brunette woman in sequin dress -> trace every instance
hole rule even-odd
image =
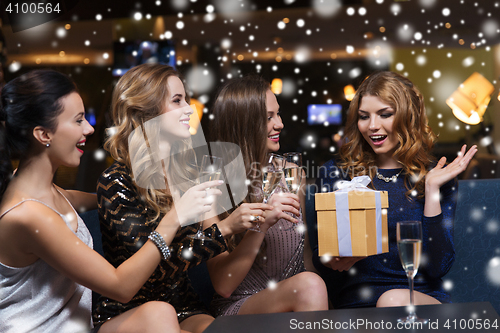
[[[423,229],[422,262],[415,279],[415,304],[431,304],[450,301],[449,294],[443,289],[441,279],[449,270],[454,260],[453,223],[458,185],[456,178],[466,167],[477,150],[474,145],[466,154],[466,146],[462,147],[460,154],[453,162],[447,165],[444,157],[436,162],[431,153],[436,137],[428,125],[423,96],[408,78],[392,72],[377,72],[363,81],[349,107],[345,130],[346,142],[342,145],[339,157],[328,162],[323,166],[316,183],[318,191],[327,192],[335,190],[335,183],[340,180],[350,180],[353,176],[368,175],[372,178],[371,186],[376,189],[388,191],[389,199],[388,219],[389,241],[389,252],[364,258],[317,257],[317,238],[312,237],[313,259],[315,266],[327,283],[330,300],[335,308],[378,306],[401,306],[409,304],[408,280],[399,259],[396,241],[396,225],[398,221],[411,220],[421,220]]]
[[[188,104],[189,100],[179,73],[170,66],[158,64],[143,64],[130,69],[120,79],[114,89],[111,114],[112,122],[111,134],[104,146],[116,162],[102,173],[98,181],[97,191],[99,216],[105,257],[115,266],[138,252],[152,230],[174,211],[179,212],[177,196],[191,186],[197,173],[193,150],[190,146],[189,117],[193,111]],[[193,289],[187,274],[188,269],[227,250],[224,237],[251,228],[249,211],[253,209],[261,214],[263,210],[270,209],[269,205],[258,203],[238,208],[238,217],[219,221],[205,221],[204,233],[208,241],[193,240],[190,236],[197,232],[197,224],[169,230],[169,235],[172,239],[170,246],[171,257],[159,264],[139,291],[128,303],[104,296],[99,299],[94,315],[94,322],[102,323],[127,311],[139,307],[150,301],[167,302],[175,308],[181,329],[191,332],[201,332],[214,320]],[[187,206],[197,210],[195,201]],[[178,188],[174,181],[180,183]]]
[[[300,202],[304,202],[304,198],[299,199],[297,195],[285,192],[283,184],[267,202],[275,208],[266,212],[259,221],[261,232],[250,230],[235,236],[230,240],[230,250],[207,262],[212,282],[217,294],[211,305],[216,315],[224,315],[323,310],[328,308],[326,289],[323,281],[316,273],[304,271],[304,232],[299,228],[294,228],[293,223],[302,225]],[[277,101],[275,95],[271,92],[269,83],[260,78],[252,76],[231,80],[221,88],[213,107],[212,141],[232,142],[238,144],[241,149],[250,186],[246,202],[262,202],[262,195],[258,189],[262,181],[260,169],[265,164],[267,152],[277,152],[280,146],[279,136],[283,126]],[[294,217],[286,213],[293,213]]]
[[[87,332],[92,327],[91,312],[91,289],[101,294],[125,303],[132,299],[160,263],[161,255],[156,245],[146,237],[140,250],[130,257],[113,266],[92,249],[92,236],[74,208],[81,211],[97,208],[96,195],[76,191],[63,190],[51,183],[59,166],[75,167],[79,165],[86,139],[94,131],[85,118],[84,104],[73,82],[66,76],[55,71],[44,70],[30,72],[11,81],[1,90],[0,129],[0,248],[0,332],[39,332],[43,333],[66,332]],[[141,306],[123,312],[100,327],[100,332],[180,332],[175,309],[166,302],[144,302]],[[179,220],[177,214],[170,214],[154,227],[168,245],[173,239],[172,229],[176,230],[183,222]],[[189,207],[186,212],[196,214],[210,209],[211,204],[202,199],[207,185],[200,185],[199,189],[194,189],[181,200],[190,204],[194,201],[200,203],[199,207]],[[13,177],[10,156],[20,158],[19,165]]]

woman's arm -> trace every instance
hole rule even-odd
[[[36,202],[25,202],[22,208],[14,210],[5,217],[10,224],[6,230],[12,239],[16,239],[19,247],[28,255],[42,259],[49,265],[74,281],[108,297],[127,303],[137,292],[159,264],[161,257],[159,250],[151,241],[147,241],[137,252],[134,256],[116,268],[96,252],[87,246],[76,236],[59,215],[47,207]],[[178,225],[177,219],[170,215],[166,218],[163,228],[168,227],[176,229]],[[165,239],[166,244],[171,243],[172,236]]]
[[[240,242],[233,251],[224,253],[208,261],[207,264],[212,283],[217,293],[223,297],[229,297],[233,292],[242,282],[250,270],[256,258],[267,230],[281,218],[287,218],[292,222],[296,220],[284,212],[289,211],[297,215],[299,214],[299,205],[297,196],[290,193],[284,193],[281,195],[273,195],[268,203],[272,206],[258,203],[247,203],[243,204],[231,214],[227,219],[231,219],[240,220],[247,219],[252,215],[263,215],[255,212],[262,211],[262,207],[266,206],[270,209],[264,211],[265,218],[265,222],[261,224],[261,232],[251,231],[247,231]]]
[[[443,212],[436,216],[428,217],[424,216],[422,219],[423,231],[423,240],[421,268],[421,272],[432,278],[439,278],[445,275],[451,267],[454,261],[455,256],[453,235],[454,215],[456,208],[458,188],[458,181],[454,179],[441,187],[440,191],[441,195],[441,199],[440,204]]]
[[[477,146],[472,146],[466,154],[466,147],[464,144],[458,157],[451,163],[445,166],[446,161],[445,157],[441,158],[435,167],[426,175],[425,186],[425,192],[424,215],[422,220],[423,224],[422,272],[434,279],[444,276],[450,269],[454,261],[453,228],[453,222],[456,205],[456,197],[458,189],[458,183],[455,178],[467,168],[469,162],[477,151]]]
[[[165,238],[171,241],[170,245],[171,255],[168,261],[160,261],[160,267],[152,275],[152,279],[163,279],[166,271],[174,276],[178,270],[171,267],[175,267],[183,271],[227,250],[225,242],[216,225],[207,229],[204,234],[212,240],[203,244],[188,237],[196,231],[196,224],[174,229],[170,228],[159,229],[166,219],[170,216],[178,221],[178,225],[185,225],[190,223],[199,216],[210,210],[214,200],[206,195],[205,188],[219,185],[217,181],[205,183],[195,186],[189,190],[180,198],[176,200],[175,205],[160,221],[153,219],[155,213],[146,207],[136,190],[126,168],[117,166],[101,176],[98,183],[97,193],[99,204],[99,216],[105,257],[113,266],[117,267],[127,259],[135,255],[144,243],[148,242],[148,236],[155,228]],[[217,188],[210,188],[210,196],[222,194]],[[187,255],[186,250],[191,248],[196,255]]]

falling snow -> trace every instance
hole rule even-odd
[[[349,79],[357,83],[366,73],[365,65],[375,69],[394,69],[412,80],[418,70],[426,78],[419,84],[435,96],[425,95],[435,112],[429,116],[436,132],[460,134],[460,141],[469,129],[444,113],[447,109],[438,109],[437,104],[442,104],[451,91],[441,92],[444,86],[457,86],[463,81],[454,77],[455,73],[442,64],[453,61],[462,70],[475,71],[484,66],[484,53],[499,44],[500,24],[500,9],[497,3],[494,9],[482,10],[482,4],[476,8],[477,13],[466,12],[460,7],[465,5],[457,0],[453,7],[440,7],[438,0],[416,0],[419,9],[413,13],[415,20],[403,19],[409,4],[404,1],[377,0],[364,6],[342,6],[342,0],[311,0],[309,8],[301,11],[301,17],[293,19],[275,16],[282,9],[269,6],[260,9],[259,15],[268,15],[269,23],[257,26],[252,17],[254,12],[251,1],[213,0],[197,15],[189,13],[197,0],[173,0],[168,2],[176,13],[168,18],[172,22],[165,22],[158,38],[175,41],[179,51],[183,51],[182,59],[177,57],[177,65],[183,73],[189,88],[203,104],[210,102],[209,96],[221,81],[244,75],[239,64],[250,63],[252,71],[281,76],[283,85],[279,99],[290,100],[296,108],[283,112],[286,127],[299,126],[307,121],[303,112],[305,101],[332,104],[339,103],[338,92],[328,86],[331,81]],[[322,122],[331,132],[331,138],[324,145],[318,135],[305,130],[299,134],[289,132],[305,154],[314,152],[320,148],[331,153],[337,152],[344,135],[341,128],[328,122]],[[500,222],[494,219],[484,221],[485,208],[477,206],[469,211],[468,233],[472,238],[480,227],[493,236],[500,230]],[[59,25],[50,31],[45,27],[39,28],[51,37],[46,45],[51,45],[58,56],[69,55],[69,50],[65,50],[64,44],[73,38],[71,30]],[[492,247],[490,256],[485,259],[485,276],[492,285],[500,286],[500,255]],[[99,50],[98,60],[88,59],[92,66],[103,60],[112,61],[112,56],[104,49],[99,49],[99,35],[90,30],[78,43],[88,49],[95,47]],[[216,45],[205,45],[189,33],[196,29],[197,35],[212,40],[213,24],[226,21],[224,33],[217,33]],[[197,63],[190,53],[195,45],[200,53],[215,49],[217,54],[209,64]],[[309,65],[315,55],[327,60],[318,65],[325,72],[320,79],[311,77]],[[138,25],[156,18],[138,8],[131,8],[132,17]],[[299,35],[311,38],[318,36],[323,42],[317,45],[293,43],[293,37]],[[126,43],[129,39],[118,24],[113,30],[119,43]],[[360,57],[365,56],[368,64],[347,66],[344,60]],[[16,73],[23,67],[20,61],[12,61],[7,66],[9,73]],[[97,149],[93,156],[96,161],[103,161],[107,157],[103,149]],[[345,42],[337,49],[330,49],[328,41],[334,38]],[[92,14],[97,24],[106,21],[106,12]],[[442,284],[445,290],[452,291],[457,283],[445,279]],[[364,26],[363,33],[358,35],[349,30],[350,25]],[[494,142],[492,136],[485,136],[480,143],[484,148]],[[27,37],[24,42],[14,45],[21,51],[33,42]],[[371,297],[372,291],[365,287],[359,296],[365,300]],[[439,18],[432,21],[426,15],[432,11],[439,13]],[[193,253],[185,248],[181,254],[188,260]],[[396,50],[400,45],[410,50],[403,55]],[[474,30],[474,39],[464,35],[465,30]],[[167,1],[154,1],[156,7],[166,6]],[[260,36],[259,31],[267,31],[272,39]],[[439,44],[432,44],[430,37],[438,36]],[[315,79],[325,85],[319,88],[313,86]],[[277,281],[269,281],[268,287],[274,290]],[[342,22],[325,28],[324,22]],[[265,44],[265,49],[256,49],[256,42]],[[435,53],[442,45],[451,50]],[[272,61],[272,72],[263,63]],[[223,68],[224,76],[218,78],[219,67]],[[320,260],[327,262],[332,258],[324,255]],[[86,71],[82,62],[82,69],[75,70],[76,74]],[[292,5],[297,1],[285,0],[285,4]],[[205,109],[209,114],[207,119],[214,119],[209,109]],[[115,129],[108,128],[108,135],[115,133]],[[395,22],[389,31],[389,19]],[[350,269],[349,274],[356,275],[356,269]],[[471,56],[471,50],[480,51]],[[418,192],[414,191],[410,194],[415,197]],[[488,67],[481,71],[493,70]]]

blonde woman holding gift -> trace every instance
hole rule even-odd
[[[458,186],[456,177],[464,170],[478,149],[474,146],[467,152],[464,144],[458,157],[447,166],[445,157],[436,161],[430,153],[437,138],[428,125],[423,96],[410,80],[394,72],[377,72],[363,81],[350,105],[345,130],[346,140],[337,159],[330,160],[322,168],[316,183],[319,191],[326,192],[335,191],[338,180],[351,180],[354,176],[368,175],[372,180],[369,187],[381,191],[388,191],[389,199],[388,220],[389,252],[369,257],[318,257],[317,239],[312,238],[313,262],[327,284],[330,300],[335,308],[382,306],[401,306],[409,304],[408,280],[399,259],[396,241],[396,225],[398,221],[417,220],[422,222],[423,231],[422,262],[415,279],[415,304],[434,304],[450,301],[450,296],[442,287],[441,279],[448,271],[454,262],[453,223]]]

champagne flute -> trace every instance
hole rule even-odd
[[[274,192],[280,183],[283,176],[283,172],[282,170],[284,159],[283,157],[277,154],[272,153],[268,155],[268,165],[263,168],[262,171],[263,176],[262,183],[263,203],[267,203],[270,197]],[[260,225],[259,223],[255,223],[254,226],[248,229],[254,231],[261,232]]]
[[[285,181],[288,189],[290,193],[297,194],[300,188],[301,183],[302,179],[302,158],[301,153],[296,152],[284,153],[285,163],[284,170]]]
[[[285,182],[287,186],[289,192],[297,195],[299,191],[301,184],[303,175],[302,164],[302,158],[301,153],[296,152],[284,153],[285,165],[283,170],[284,174]],[[289,230],[293,229],[297,226],[294,224],[293,226],[284,230]],[[295,217],[295,214],[287,212],[288,215]]]
[[[409,288],[410,292],[410,302],[409,315],[405,318],[398,319],[399,322],[408,323],[421,322],[426,324],[427,320],[417,317],[414,305],[414,278],[417,273],[420,264],[422,245],[422,226],[420,221],[403,221],[397,223],[397,243],[400,259],[403,267],[408,277]]]
[[[223,162],[222,158],[210,155],[203,155],[201,163],[199,177],[199,184],[206,182],[211,181],[219,180],[221,176]],[[199,217],[200,219],[199,226],[196,234],[188,236],[191,238],[196,239],[203,241],[210,240],[210,238],[205,236],[203,232],[203,228],[204,214]],[[205,189],[208,191],[209,188]]]

